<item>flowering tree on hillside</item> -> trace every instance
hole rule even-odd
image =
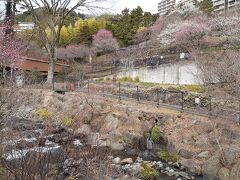
[[[76,60],[80,60],[85,58],[89,58],[90,59],[95,53],[94,49],[83,45],[70,45],[65,48],[60,48],[57,50],[58,58],[61,59]]]
[[[201,22],[199,23],[190,21],[190,22],[185,23],[180,27],[178,31],[174,33],[174,38],[176,42],[184,43],[185,44],[190,42],[190,45],[195,45],[195,43],[196,41],[198,46],[201,38],[209,32],[211,31],[207,23]]]
[[[5,27],[0,27],[0,68],[2,69],[4,78],[5,78],[5,73],[6,67],[12,68],[10,69],[12,70],[18,68],[21,62],[20,53],[20,44],[18,44],[18,43],[11,34],[6,34],[4,29],[9,28],[4,26]]]
[[[137,31],[137,32],[134,37],[134,43],[138,44],[149,40],[150,38],[150,30],[148,28],[144,27],[140,27]]]
[[[118,43],[116,39],[116,38],[113,37],[112,32],[105,29],[102,29],[98,31],[93,37],[93,45],[99,50],[103,52],[111,52],[117,50],[119,48]]]

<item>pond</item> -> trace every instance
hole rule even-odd
[[[119,78],[124,77],[133,77],[131,78],[139,77],[141,82],[161,83],[168,84],[201,84],[201,81],[199,77],[199,73],[200,71],[197,66],[194,62],[176,62],[178,63],[174,63],[162,64],[158,66],[153,68],[151,67],[144,67],[137,69],[133,69],[125,71],[123,71],[117,74],[118,79]]]

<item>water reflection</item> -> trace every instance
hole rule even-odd
[[[192,62],[190,63],[183,63],[165,64],[159,65],[159,66],[155,68],[143,67],[145,68],[134,69],[126,71],[124,71],[118,74],[118,77],[130,76],[130,77],[134,78],[138,76],[139,77],[141,82],[151,82],[155,83],[174,84],[201,84],[201,82],[199,78],[199,70],[196,65]]]

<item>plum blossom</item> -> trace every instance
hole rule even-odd
[[[198,22],[193,22],[189,21],[191,22],[187,22],[180,26],[180,27],[178,31],[174,33],[174,39],[177,41],[191,41],[198,40],[204,36],[206,34],[211,31],[211,30],[207,23],[202,22],[196,23]]]
[[[14,38],[12,34],[7,34],[5,33],[6,25],[0,27],[0,67],[4,67],[2,68],[9,67],[15,69],[19,67],[22,60],[21,61],[20,54],[20,45]]]
[[[117,50],[119,46],[118,47],[118,43],[116,39],[115,37],[114,39],[112,32],[105,29],[100,29],[93,37],[93,43],[94,47],[95,47],[100,51],[105,52],[109,52]]]

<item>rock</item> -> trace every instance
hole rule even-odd
[[[141,169],[141,163],[134,163],[132,166],[132,174],[134,175],[138,174]]]
[[[112,150],[120,151],[124,150],[124,148],[123,144],[117,143],[112,143],[111,142],[110,147]]]
[[[209,151],[203,151],[205,152],[201,152],[200,155],[199,153],[197,157],[200,158],[208,158],[209,156]]]
[[[229,180],[229,173],[230,173],[229,169],[228,169],[224,167],[223,167],[219,170],[218,175],[218,179],[221,180]]]
[[[224,157],[224,160],[230,165],[236,163],[238,158],[240,157],[240,147],[237,145],[231,145],[229,148],[225,149],[223,153]]]
[[[90,135],[91,133],[91,129],[89,125],[85,124],[81,125],[81,127],[75,131],[75,134],[76,136],[81,135]]]
[[[215,154],[217,155],[213,156],[204,163],[202,167],[202,171],[204,178],[211,180],[214,180],[216,177],[218,172],[221,168],[222,166],[220,162],[220,156],[219,154]]]
[[[132,158],[126,158],[121,161],[121,165],[132,164],[133,164],[133,162]]]
[[[107,157],[109,160],[113,160],[115,158],[113,156],[109,156]]]
[[[195,152],[191,152],[190,150],[182,149],[179,151],[179,155],[183,157],[183,158],[190,159],[194,157],[196,155]]]
[[[119,157],[114,158],[112,161],[114,164],[120,164],[121,160]]]
[[[138,133],[133,133],[127,132],[123,134],[124,139],[124,143],[125,142],[131,146],[135,149],[138,149],[140,142],[140,141],[142,137],[143,136]]]
[[[182,165],[186,167],[189,171],[195,174],[200,175],[202,171],[200,165],[195,161],[197,160],[191,159],[183,159],[181,162]]]
[[[176,145],[175,147],[175,142],[174,142],[169,139],[168,140],[167,147],[167,151],[172,154],[178,154],[179,153],[179,149],[177,149]]]
[[[84,146],[83,145],[80,140],[77,139],[73,141],[73,144],[78,147]]]
[[[187,173],[185,172],[178,172],[177,174],[182,177],[186,179],[191,179]]]
[[[173,165],[175,168],[179,168],[180,166],[181,165],[177,162],[173,163]]]
[[[240,162],[238,159],[238,163],[234,165],[231,171],[230,176],[230,180],[239,180],[240,178]]]
[[[104,125],[102,126],[101,131],[101,132],[108,133],[117,129],[119,122],[118,118],[115,116],[111,114],[108,114],[106,118],[105,119]]]
[[[208,148],[210,145],[209,138],[207,134],[205,134],[201,135],[197,136],[197,138],[195,144],[198,148],[199,147],[204,148],[204,147]],[[203,133],[202,131],[201,133]]]
[[[137,157],[136,162],[142,163],[143,161],[143,159],[139,157]]]
[[[146,140],[146,146],[148,150],[152,150],[153,148],[153,144],[152,139],[151,141],[148,137]]]

